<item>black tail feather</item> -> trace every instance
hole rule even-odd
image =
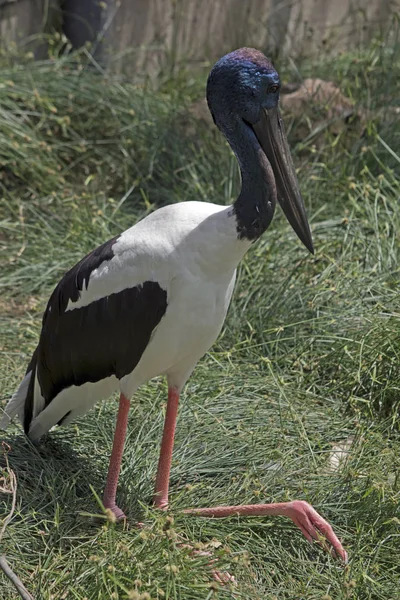
[[[36,348],[33,354],[27,369],[26,374],[30,371],[32,372],[25,402],[24,407],[23,427],[26,435],[28,435],[29,430],[33,415],[34,399],[34,389],[37,361],[38,348]]]

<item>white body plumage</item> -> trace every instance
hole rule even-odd
[[[166,375],[169,385],[181,389],[199,360],[215,341],[223,325],[234,287],[237,265],[251,244],[250,240],[239,240],[233,208],[202,202],[187,202],[167,206],[154,212],[120,235],[112,245],[112,258],[101,262],[90,274],[77,299],[69,299],[64,313],[78,311],[84,307],[89,311],[98,301],[131,288],[139,289],[146,282],[156,282],[166,293],[166,309],[141,354],[139,361],[131,371],[119,379],[114,374],[92,381],[64,387],[51,400],[45,399],[40,383],[40,369],[35,371],[32,416],[28,432],[30,439],[38,439],[57,423],[68,423],[91,408],[96,401],[105,398],[118,389],[130,399],[139,386],[158,375]],[[32,370],[26,376],[7,407],[0,426],[4,428],[16,413],[23,422],[25,402]],[[112,315],[111,322],[129,318],[129,313]],[[76,335],[76,350],[79,354],[80,336],[86,332],[77,330]],[[110,339],[116,334],[110,325],[105,337]],[[93,352],[96,352],[96,340],[93,340]],[[49,302],[49,313],[53,308]],[[104,327],[100,321],[98,327]]]

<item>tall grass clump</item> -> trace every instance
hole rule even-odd
[[[305,116],[303,120],[286,115],[285,121],[311,223],[316,254],[308,255],[279,211],[266,235],[252,248],[240,266],[235,294],[221,338],[198,365],[182,396],[171,481],[171,508],[165,516],[150,507],[166,398],[164,381],[154,380],[140,390],[133,402],[118,498],[130,521],[123,527],[106,521],[96,499],[101,494],[114,428],[116,402],[102,403],[66,429],[52,431],[43,443],[34,448],[15,425],[2,435],[9,464],[17,479],[15,515],[0,535],[0,550],[35,598],[108,599],[388,600],[397,597],[400,576],[399,498],[400,445],[399,448],[400,46],[376,38],[369,46],[334,57],[276,65],[287,82],[311,76],[332,80],[353,103],[354,110],[339,129]],[[94,247],[165,203],[194,200],[228,203],[237,197],[239,179],[236,161],[217,130],[197,117],[192,108],[204,96],[205,73],[192,73],[189,67],[156,83],[100,72],[85,52],[34,63],[28,56],[22,62],[4,58],[0,69],[1,406],[4,406],[23,374],[37,341],[46,300],[63,273]],[[178,511],[189,506],[307,499],[331,522],[349,552],[350,562],[346,567],[308,544],[289,521],[272,519],[197,520]],[[11,510],[10,473],[4,460],[0,465],[0,518],[3,523]],[[234,574],[237,584],[222,586],[212,580],[208,556],[191,553],[190,546],[213,553],[219,569]],[[0,573],[1,600],[16,600],[15,588]],[[306,117],[308,132],[301,140],[298,135]],[[88,516],[100,513],[100,523]],[[138,518],[146,528],[134,528]]]

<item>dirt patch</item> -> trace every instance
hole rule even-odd
[[[16,299],[12,298],[8,298],[6,299],[0,298],[0,315],[4,317],[20,317],[31,311],[36,311],[39,304],[39,299],[34,296],[30,296]]]
[[[281,95],[281,105],[284,110],[296,117],[302,117],[304,113],[309,111],[310,107],[314,110],[320,110],[326,119],[345,118],[354,113],[354,104],[352,100],[343,95],[339,88],[335,86],[332,82],[319,79],[312,79],[308,78],[299,86],[288,88],[288,92]]]

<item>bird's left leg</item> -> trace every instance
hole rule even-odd
[[[153,500],[156,508],[167,509],[168,503],[169,483],[176,424],[180,392],[179,388],[173,387],[169,387],[168,392],[168,399],[162,440],[158,465],[154,496]]]
[[[110,509],[118,520],[126,518],[124,513],[116,504],[116,494],[124,447],[130,406],[130,400],[121,393],[120,396],[119,406],[115,431],[112,451],[110,459],[107,479],[103,499],[103,504],[106,509]]]

